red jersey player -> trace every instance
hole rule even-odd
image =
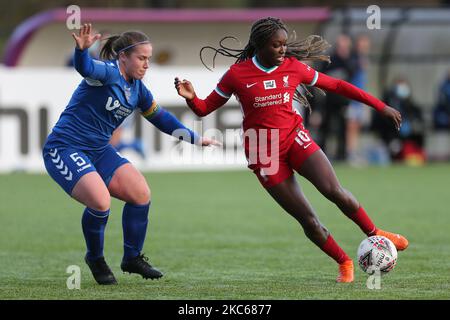
[[[288,37],[287,28],[280,19],[270,17],[256,21],[252,27],[249,42],[243,50],[233,50],[222,46],[215,52],[235,57],[237,61],[224,75],[213,92],[204,100],[197,97],[190,81],[175,79],[175,86],[179,95],[185,98],[189,107],[199,116],[205,116],[225,104],[233,93],[241,106],[243,114],[244,148],[249,165],[269,194],[291,215],[301,224],[307,237],[339,264],[338,282],[352,282],[354,278],[353,262],[339,246],[328,231],[320,222],[313,209],[299,187],[293,175],[294,170],[307,179],[327,198],[337,205],[344,214],[356,223],[367,236],[376,235],[385,236],[393,242],[398,250],[405,250],[409,243],[403,236],[378,229],[352,194],[341,186],[329,161],[324,153],[312,139],[302,123],[303,119],[293,108],[293,100],[296,99],[308,104],[307,100],[297,89],[299,85],[313,86],[340,94],[371,106],[393,122],[398,130],[401,124],[401,117],[400,113],[364,91],[344,81],[333,78],[319,72],[298,60],[329,59],[320,53],[329,45],[318,36],[310,36],[305,40],[287,44]]]

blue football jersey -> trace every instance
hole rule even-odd
[[[88,57],[87,50],[75,50],[75,64],[77,68],[77,57],[79,65],[84,64],[88,66],[88,72],[77,69],[84,78],[73,94],[67,106],[61,115],[48,139],[48,147],[52,147],[52,142],[68,144],[73,147],[88,150],[99,150],[106,147],[114,130],[137,108],[142,112],[147,112],[155,103],[152,95],[141,80],[134,80],[126,81],[121,74],[117,60],[105,61],[94,60]]]

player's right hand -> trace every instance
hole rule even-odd
[[[195,96],[195,92],[193,87],[190,81],[184,79],[181,82],[177,76],[174,81],[174,84],[178,94],[188,100],[192,100]]]
[[[79,34],[72,33],[72,37],[73,37],[76,43],[76,47],[81,50],[87,49],[88,48],[94,43],[101,38],[101,34],[95,34],[95,36],[92,32],[92,26],[89,22],[89,24],[83,24],[83,25],[79,31]]]
[[[222,143],[214,139],[206,138],[207,137],[202,137],[199,143],[200,145],[205,147],[206,146],[218,146],[218,147],[222,146]]]
[[[384,115],[383,116],[390,120],[395,127],[397,131],[399,131],[401,126],[402,120],[402,119],[401,115],[399,111],[387,105],[386,105],[384,109],[380,112]]]

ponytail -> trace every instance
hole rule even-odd
[[[107,38],[106,37],[106,42],[102,48],[100,52],[100,59],[105,60],[111,60],[116,58],[116,53],[114,49],[113,50],[113,45],[116,40],[120,38],[120,35],[113,35]]]

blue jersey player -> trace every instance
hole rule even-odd
[[[137,273],[148,279],[160,278],[163,274],[148,263],[148,258],[141,253],[146,235],[150,202],[150,189],[143,175],[126,159],[121,156],[109,143],[113,131],[136,109],[150,122],[163,132],[175,135],[180,139],[203,146],[218,145],[217,141],[199,136],[185,127],[171,114],[158,105],[150,92],[141,81],[147,71],[152,53],[152,46],[147,35],[137,31],[129,31],[116,36],[109,37],[101,52],[102,61],[91,59],[87,49],[102,36],[93,33],[91,24],[84,24],[78,34],[72,34],[76,44],[74,59],[75,68],[84,78],[72,96],[69,103],[48,137],[43,149],[43,156],[46,169],[52,178],[72,197],[86,206],[82,218],[82,228],[87,247],[86,262],[98,284],[117,284],[116,279],[105,261],[103,253],[104,232],[110,211],[110,200],[112,196],[125,202],[122,218],[124,245],[124,252],[121,268],[124,272]]]

